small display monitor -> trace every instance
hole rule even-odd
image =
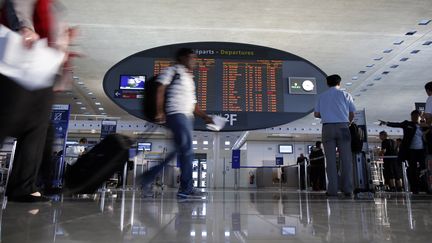
[[[286,145],[279,145],[279,153],[282,154],[292,154],[293,152],[293,145],[289,145],[285,144]]]
[[[144,75],[120,75],[120,87],[118,87],[122,90],[143,90],[144,88],[144,84],[146,80],[146,76]]]
[[[281,229],[281,234],[285,236],[295,236],[296,234],[296,227],[294,226],[282,226]]]
[[[151,151],[152,149],[152,143],[148,142],[139,142],[138,145],[138,151]]]

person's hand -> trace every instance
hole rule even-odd
[[[162,124],[166,123],[166,117],[164,113],[162,112],[158,112],[155,117],[155,123],[158,124]]]
[[[205,116],[207,117],[204,117],[204,120],[206,124],[214,124],[214,123],[213,119],[209,116]]]
[[[32,47],[33,43],[40,39],[39,35],[29,28],[25,27],[24,27],[20,29],[20,33],[23,37],[23,42],[25,47],[30,48]]]

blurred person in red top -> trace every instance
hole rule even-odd
[[[37,177],[41,164],[44,146],[48,127],[54,87],[50,87],[33,90],[28,90],[4,75],[0,72],[0,145],[5,137],[9,136],[17,138],[17,145],[11,172],[6,190],[9,201],[31,202],[46,201],[49,199],[43,197],[36,186]],[[67,51],[69,44],[76,35],[76,30],[69,28],[58,19],[63,9],[60,3],[54,0],[5,0],[2,9],[1,19],[2,24],[20,33],[23,39],[23,44],[28,48],[32,48],[33,43],[42,38],[47,38],[49,46],[60,50],[66,53],[63,67],[59,72],[57,79],[69,71],[69,61],[72,54]],[[65,87],[63,83],[61,87]]]

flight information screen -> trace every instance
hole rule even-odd
[[[119,78],[126,73],[132,73],[136,76],[143,76],[149,78],[160,73],[166,68],[175,64],[173,57],[176,50],[181,47],[190,47],[197,54],[196,65],[193,70],[197,101],[200,108],[208,113],[225,116],[229,122],[225,130],[246,130],[262,128],[286,123],[302,117],[311,112],[314,106],[317,94],[325,89],[325,74],[318,68],[307,60],[289,53],[266,47],[236,43],[212,42],[196,42],[158,47],[137,53],[121,61],[108,71],[104,79],[104,89],[108,96],[118,105],[133,115],[142,118],[140,109],[144,90],[124,88],[126,82],[121,82],[123,87],[115,87],[114,83],[118,84]],[[197,121],[195,129],[206,129],[202,122]],[[135,87],[131,80],[126,84]]]

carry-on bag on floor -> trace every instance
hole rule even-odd
[[[371,185],[370,174],[370,169],[368,164],[366,160],[366,157],[364,152],[359,152],[361,153],[357,153],[353,154],[354,164],[353,163],[354,177],[353,175],[354,183],[354,192],[355,194],[364,193],[373,193],[374,191],[373,185]]]
[[[89,151],[81,156],[71,167],[67,169],[65,176],[65,193],[76,194],[90,194],[95,192],[107,180],[116,172],[122,169],[129,158],[129,149],[133,142],[126,136],[115,134],[109,135]]]

